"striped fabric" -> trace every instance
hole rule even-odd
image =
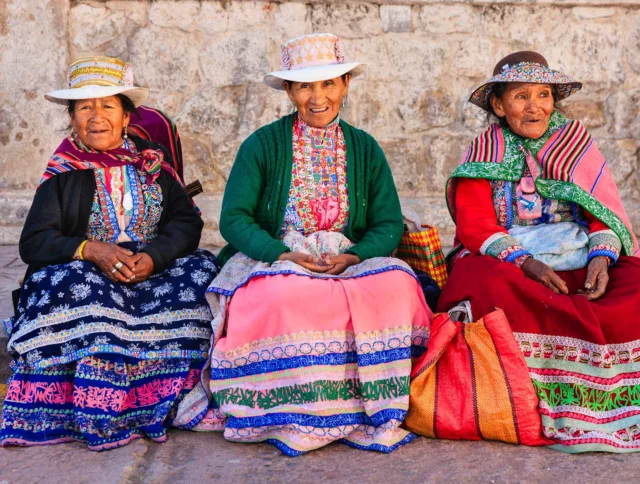
[[[411,376],[410,405],[405,422],[408,429],[416,433],[432,438],[464,440],[496,440],[515,444],[534,445],[546,445],[551,442],[542,437],[542,426],[537,410],[537,397],[528,379],[527,368],[503,311],[498,309],[476,322],[464,323],[451,321],[450,315],[456,308],[449,312],[435,316],[427,352],[415,361]]]
[[[488,129],[474,140],[469,147],[461,163],[476,162],[492,162],[497,163],[501,161],[504,154],[504,143],[502,140],[502,134],[498,124],[492,124]]]
[[[575,120],[570,122],[562,129],[557,137],[541,152],[541,163],[543,167],[543,174],[544,178],[568,182],[572,182],[572,176],[585,154],[592,147],[593,139],[581,122]]]

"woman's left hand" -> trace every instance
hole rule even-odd
[[[132,256],[135,265],[134,268],[134,276],[130,279],[130,283],[136,283],[141,282],[145,280],[153,274],[154,268],[154,264],[152,259],[146,252],[140,252]]]
[[[333,265],[333,267],[325,272],[325,274],[338,275],[342,273],[349,267],[353,265],[359,264],[361,261],[359,257],[355,255],[351,254],[342,254],[335,256],[329,256],[324,259],[325,263],[329,265]]]
[[[585,295],[590,300],[594,300],[599,298],[604,295],[607,286],[609,281],[608,271],[609,263],[609,258],[605,256],[597,256],[590,261],[588,267],[584,290],[578,290],[578,293]]]

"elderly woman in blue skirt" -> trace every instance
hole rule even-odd
[[[67,106],[73,130],[52,156],[28,214],[20,241],[20,256],[29,265],[15,317],[5,322],[9,336],[9,350],[15,358],[3,410],[0,437],[3,445],[38,445],[84,440],[92,451],[120,447],[143,435],[163,442],[183,397],[197,384],[209,349],[211,313],[204,299],[205,290],[219,269],[215,256],[198,248],[203,223],[171,164],[170,156],[163,145],[127,135],[127,127],[137,107],[147,98],[148,90],[134,86],[131,66],[115,58],[97,57],[75,60],[68,72],[69,88],[47,94],[47,100]]]

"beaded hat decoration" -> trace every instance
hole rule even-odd
[[[493,77],[473,92],[468,101],[489,112],[490,98],[493,87],[496,83],[509,83],[518,82],[555,85],[558,93],[557,101],[562,100],[579,91],[582,87],[582,83],[575,81],[564,73],[549,68],[546,59],[538,53],[530,51],[522,51],[513,53],[499,61],[493,70]]]
[[[284,90],[284,81],[307,82],[313,82],[336,78],[348,73],[355,77],[363,73],[366,65],[356,62],[347,62],[341,39],[331,33],[321,33],[306,35],[289,40],[281,46],[281,70],[273,72],[264,77],[264,82],[273,89]]]
[[[78,58],[69,66],[67,77],[68,89],[53,91],[45,95],[46,100],[60,104],[67,104],[68,100],[74,100],[98,98],[121,94],[126,96],[133,102],[136,107],[142,104],[148,98],[148,88],[135,86],[132,65],[116,58],[99,56]]]

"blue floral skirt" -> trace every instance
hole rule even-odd
[[[49,266],[33,274],[24,284],[16,317],[4,322],[10,339],[8,347],[15,359],[11,364],[14,374],[9,380],[0,435],[2,445],[39,445],[78,440],[85,440],[93,451],[123,446],[133,439],[146,435],[157,441],[163,441],[180,401],[199,381],[200,373],[209,351],[212,317],[204,296],[206,288],[219,271],[217,259],[209,251],[198,250],[194,254],[178,259],[166,270],[138,284],[113,283],[93,263],[81,261]]]

